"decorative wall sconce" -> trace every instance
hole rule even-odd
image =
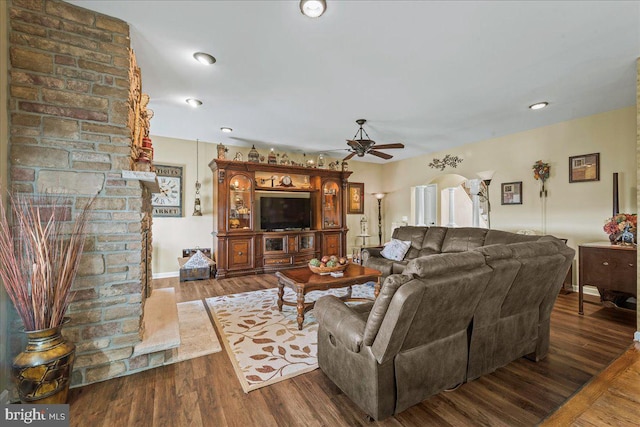
[[[202,210],[200,198],[200,194],[201,184],[199,181],[199,141],[197,138],[196,143],[196,173],[195,192],[195,196],[193,216],[202,216]]]
[[[463,161],[463,159],[456,156],[452,156],[448,154],[441,160],[435,157],[433,160],[428,166],[432,168],[438,169],[442,171],[448,166],[456,169],[457,165]]]

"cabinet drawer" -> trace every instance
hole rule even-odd
[[[290,265],[291,263],[291,258],[287,256],[288,257],[281,257],[265,258],[264,260],[264,264],[265,266],[284,265]]]
[[[294,258],[294,263],[297,264],[307,264],[310,260],[314,258],[316,256],[313,254],[306,254],[308,255],[304,255],[296,256]]]

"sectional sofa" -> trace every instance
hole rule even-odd
[[[434,394],[489,373],[523,356],[535,361],[545,358],[549,348],[550,315],[558,292],[576,252],[554,236],[526,236],[506,232],[469,228],[401,227],[393,235],[411,242],[407,263],[379,259],[371,250],[365,264],[382,269],[388,275],[375,302],[351,306],[332,296],[321,297],[316,303],[314,313],[318,320],[318,358],[320,369],[369,415],[378,420],[400,412]]]

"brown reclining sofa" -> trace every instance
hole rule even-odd
[[[396,414],[439,392],[491,372],[522,356],[537,361],[545,357],[549,349],[550,315],[558,292],[576,253],[554,236],[528,236],[500,231],[475,228],[402,227],[394,231],[394,237],[413,242],[404,262],[388,262],[370,250],[364,264],[379,269],[387,276],[375,302],[350,306],[332,296],[321,297],[316,304],[313,312],[318,320],[318,363],[325,374],[371,417],[377,420]]]

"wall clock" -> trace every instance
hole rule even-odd
[[[182,183],[183,179],[183,166],[155,165],[156,172],[160,189],[160,193],[152,193],[151,201],[153,209],[153,217],[182,217],[183,205]]]

